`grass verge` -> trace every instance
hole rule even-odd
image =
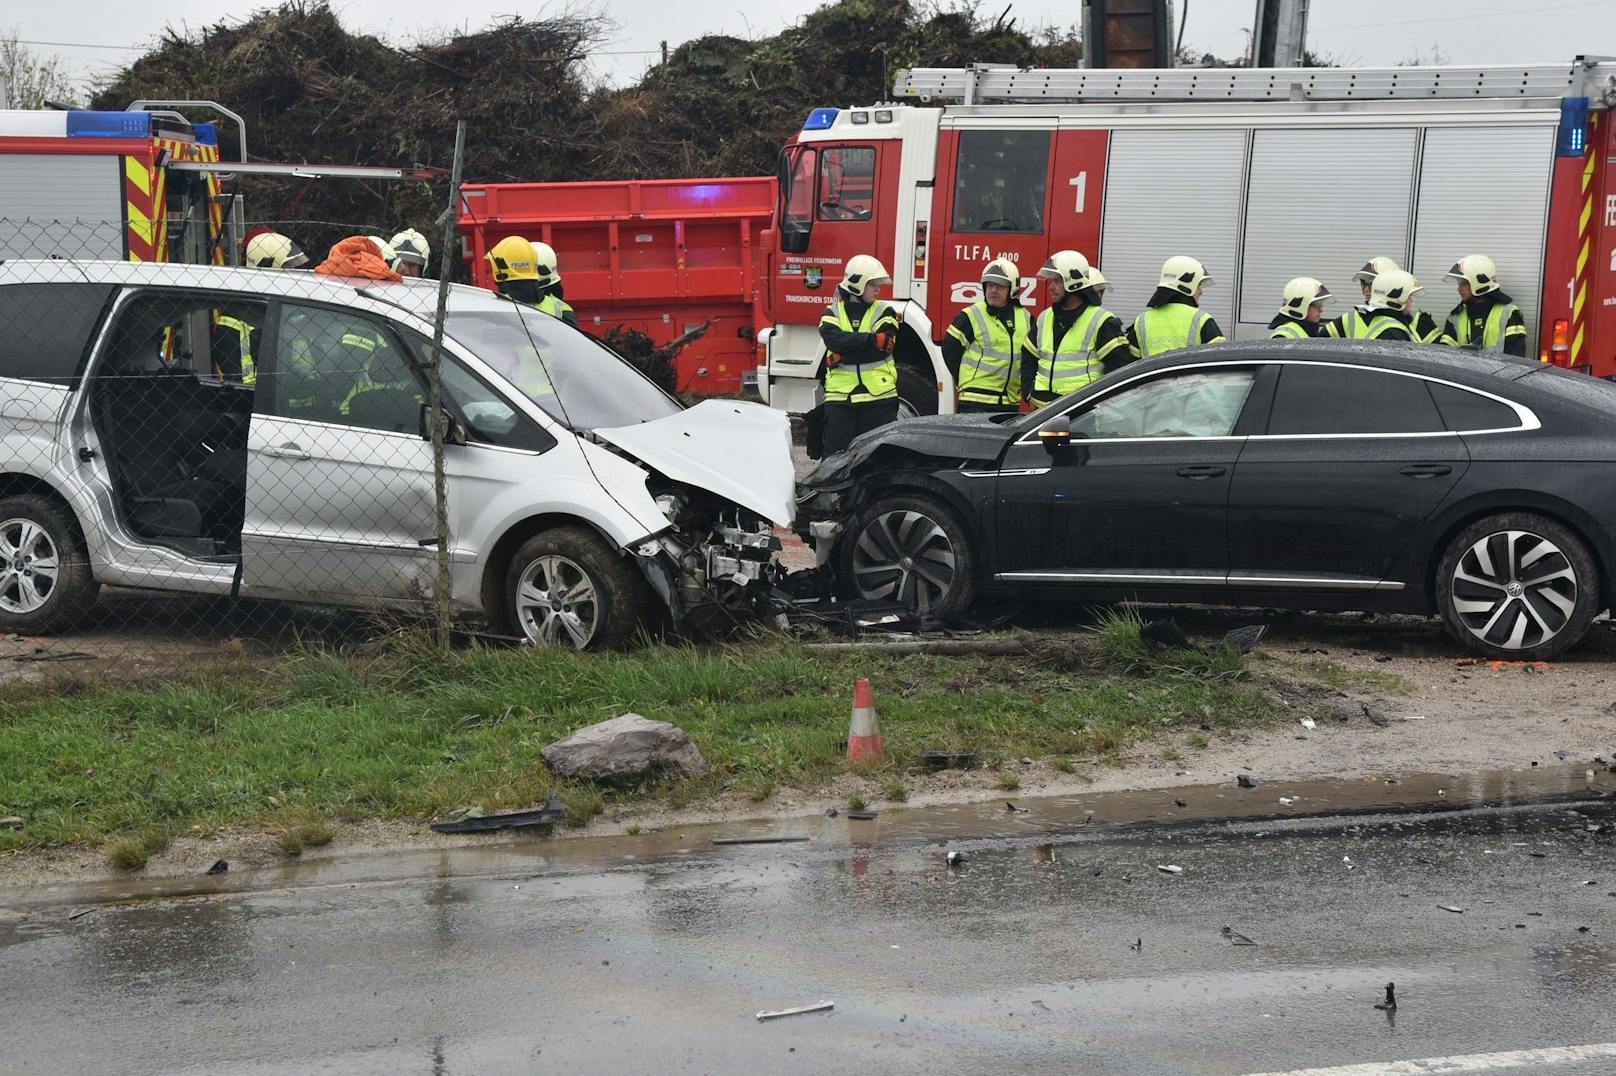
[[[1261,690],[1243,681],[1238,659],[1135,654],[1122,628],[1106,635],[1121,657],[1092,642],[1016,658],[860,653],[811,654],[784,640],[719,650],[654,647],[631,654],[581,655],[553,651],[469,649],[445,658],[409,641],[377,656],[299,653],[259,679],[211,679],[136,688],[85,684],[76,692],[0,694],[0,814],[22,815],[23,826],[0,831],[0,849],[116,841],[120,865],[136,864],[188,827],[258,826],[278,831],[288,855],[318,843],[329,822],[375,817],[431,818],[475,805],[489,812],[542,802],[552,790],[561,795],[570,824],[583,824],[613,803],[653,798],[676,807],[725,791],[765,799],[778,786],[810,786],[845,771],[844,748],[853,679],[872,678],[887,752],[872,770],[893,800],[924,749],[971,750],[990,769],[1020,757],[1107,756],[1160,732],[1206,724],[1240,726],[1268,718],[1272,705]],[[584,725],[631,710],[678,724],[692,736],[712,768],[702,779],[620,790],[555,781],[537,755],[540,748]]]

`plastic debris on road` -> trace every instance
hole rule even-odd
[[[823,1000],[812,1004],[774,1011],[761,1011],[756,1014],[756,1019],[761,1022],[785,1017],[834,1010],[834,1002],[827,1000]]]
[[[1249,789],[1257,787],[1260,783],[1258,779],[1247,774],[1241,774],[1237,776],[1237,783],[1240,788]]]

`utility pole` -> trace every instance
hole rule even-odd
[[[660,41],[661,62],[662,66],[666,66],[668,62],[669,52],[667,40]]]
[[[1258,68],[1299,67],[1303,66],[1309,0],[1257,0],[1253,24],[1251,65]]]

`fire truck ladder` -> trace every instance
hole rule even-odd
[[[965,104],[1024,102],[1260,101],[1265,100],[1319,101],[1586,97],[1602,107],[1616,107],[1616,58],[1580,57],[1568,63],[1530,66],[1485,66],[1324,68],[1018,69],[1011,65],[977,64],[964,68],[919,68],[900,71],[893,87],[898,100],[955,101]]]

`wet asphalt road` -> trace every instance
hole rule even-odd
[[[919,810],[887,840],[861,840],[856,822],[819,823],[842,840],[715,849],[694,834],[641,841],[645,856],[623,859],[623,842],[579,842],[558,858],[538,843],[476,853],[417,853],[380,872],[336,867],[226,876],[237,892],[97,905],[69,921],[70,906],[114,892],[0,892],[0,1072],[740,1072],[1027,1072],[1238,1073],[1616,1042],[1616,873],[1611,864],[1612,803],[1592,796],[1559,806],[1135,827],[1059,824],[1038,833],[1043,803],[1012,817],[998,803],[973,808],[989,836],[963,837],[958,810],[938,827],[970,861],[951,870]],[[833,999],[835,1012],[758,1024],[756,1012]],[[1616,1055],[1508,1071],[1611,1072]],[[1395,1018],[1372,1008],[1388,979],[1399,986]],[[1258,943],[1231,945],[1225,925]]]

